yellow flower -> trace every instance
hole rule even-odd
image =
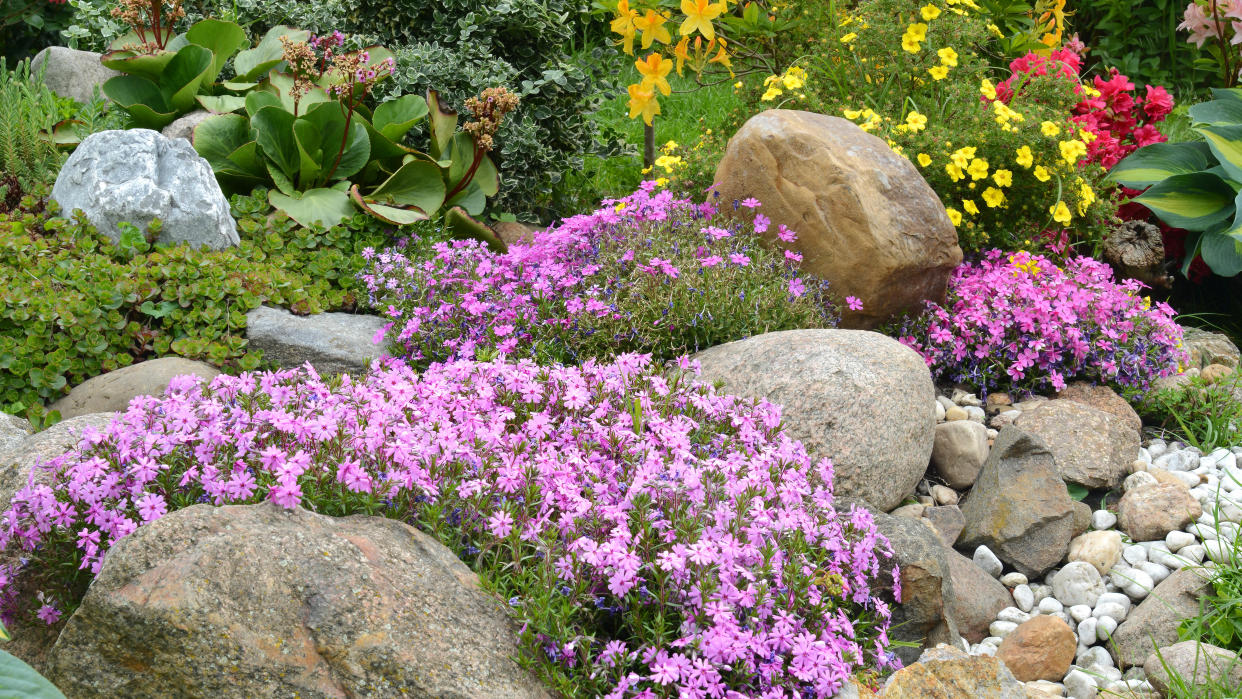
[[[945,172],[950,176],[953,182],[959,181],[965,177],[965,175],[961,167],[952,162],[945,165]]]
[[[906,123],[911,131],[916,132],[923,130],[926,126],[927,122],[927,117],[916,111],[911,111],[906,118]]]
[[[993,23],[989,23],[987,26],[987,30],[991,33],[998,38],[1003,38],[1004,34],[1003,33],[998,26]]]
[[[986,98],[990,100],[995,100],[997,96],[996,89],[989,79],[983,79],[980,85],[980,93]]]
[[[686,18],[681,25],[679,31],[680,35],[687,36],[698,30],[709,41],[716,37],[712,20],[719,16],[724,9],[721,4],[717,4],[708,0],[682,0],[681,9]]]
[[[1030,168],[1033,163],[1033,154],[1030,147],[1026,145],[1016,149],[1017,158],[1016,163],[1023,168]]]
[[[962,202],[963,208],[966,212],[972,215],[976,215],[980,212],[973,200],[969,199],[964,199]]]
[[[654,161],[655,165],[664,169],[666,173],[672,173],[676,168],[682,164],[682,158],[678,156],[662,155]]]
[[[1049,212],[1052,216],[1053,220],[1064,225],[1068,225],[1072,219],[1072,215],[1064,201],[1058,201],[1056,205],[1049,207]]]
[[[770,86],[761,97],[761,101],[771,101],[784,92],[774,86]]]
[[[969,164],[971,159],[975,157],[976,147],[962,147],[949,156],[953,162],[960,168],[965,169]]]
[[[1078,160],[1086,154],[1086,145],[1081,141],[1077,140],[1059,141],[1059,147],[1062,159],[1069,165],[1074,166]]]
[[[856,120],[862,115],[862,111],[858,110],[843,109],[843,113],[846,118],[850,120]]]
[[[636,32],[635,21],[639,14],[631,9],[628,0],[619,0],[617,7],[618,16],[611,24],[611,30],[623,36],[623,49],[626,54],[633,55],[633,45]]]
[[[646,14],[634,20],[634,26],[642,32],[641,48],[645,50],[649,48],[655,40],[663,43],[670,43],[672,39],[671,35],[667,28],[663,26],[668,19],[667,15],[648,9]]]
[[[941,65],[943,66],[935,66],[928,69],[928,73],[937,81],[945,79],[949,71],[948,67]]]
[[[650,127],[654,116],[660,114],[660,106],[654,95],[654,87],[649,86],[645,81],[641,84],[628,85],[630,118],[634,118],[641,114],[645,123]]]
[[[989,208],[994,208],[1001,205],[1005,198],[1002,191],[993,187],[989,187],[984,191],[982,195],[985,202]]]
[[[917,157],[918,162],[920,166],[925,167],[929,166],[933,160],[925,153],[919,153]]]
[[[845,43],[847,44],[853,41],[857,38],[857,33],[851,32],[839,38],[840,43]]]
[[[993,175],[993,179],[998,186],[1003,187],[1007,187],[1012,186],[1012,172],[1006,169],[997,169]]]
[[[673,69],[672,62],[665,59],[658,53],[652,53],[645,59],[641,59],[635,62],[636,68],[643,77],[643,83],[659,90],[664,95],[668,97],[671,93],[671,87],[667,80],[667,76]]]
[[[927,25],[923,23],[915,23],[908,26],[905,33],[917,41],[922,41],[926,39]]]
[[[924,20],[929,22],[937,18],[941,14],[941,10],[935,6],[930,4],[922,7],[921,10],[921,15]]]
[[[782,82],[785,88],[791,90],[795,90],[804,87],[807,75],[804,69],[795,66],[788,69],[782,77]]]
[[[910,53],[918,53],[921,49],[921,45],[918,41],[911,38],[907,35],[903,35],[902,40],[902,49]]]
[[[1043,165],[1035,167],[1034,171],[1034,175],[1040,182],[1047,182],[1051,177],[1050,173]]]
[[[958,55],[954,49],[950,47],[946,47],[938,50],[937,53],[941,61],[941,64],[948,67],[954,67],[958,65]]]
[[[676,70],[678,75],[682,75],[685,62],[690,59],[689,48],[689,36],[683,36],[674,49],[674,54],[676,62]],[[738,82],[734,87],[740,87],[742,83]]]
[[[1045,137],[1054,137],[1060,134],[1060,127],[1055,123],[1048,121],[1043,121],[1041,124],[1041,131]]]
[[[1086,182],[1079,179],[1078,181],[1080,186],[1079,195],[1079,202],[1077,207],[1080,215],[1085,215],[1086,211],[1096,199],[1094,191]]]
[[[655,180],[657,186],[662,187],[666,186],[670,180],[664,177],[660,177]]]
[[[967,170],[973,180],[978,180],[986,178],[988,174],[988,162],[984,159],[975,158],[971,161]]]
[[[962,213],[951,207],[946,209],[946,213],[954,226],[960,225],[962,218]]]

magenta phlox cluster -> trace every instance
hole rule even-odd
[[[137,528],[188,505],[270,502],[336,515],[379,514],[409,522],[451,546],[507,597],[522,627],[521,641],[542,674],[573,671],[588,695],[615,697],[832,697],[855,672],[895,662],[886,651],[890,611],[880,590],[896,588],[891,549],[865,509],[836,507],[829,460],[811,461],[802,445],[780,430],[781,410],[770,403],[732,397],[694,380],[694,364],[664,371],[647,356],[626,354],[607,364],[588,361],[579,367],[540,366],[530,361],[437,363],[421,374],[399,361],[383,361],[363,377],[322,380],[311,368],[216,377],[208,386],[182,376],[163,397],[140,397],[104,431],[88,431],[74,450],[51,461],[1,516],[3,561],[30,560],[3,568],[0,587],[6,615],[37,613],[47,621],[72,608],[85,580],[98,571],[110,548]],[[78,567],[76,584],[53,576]],[[558,617],[542,601],[553,590]]]
[[[372,266],[360,277],[368,289],[370,304],[391,320],[383,335],[400,355],[419,363],[448,360],[532,357],[542,362],[576,363],[626,352],[655,352],[665,359],[706,348],[733,323],[740,329],[727,341],[785,324],[825,327],[837,322],[825,283],[797,271],[801,256],[793,250],[762,251],[760,235],[772,225],[761,213],[717,223],[715,202],[695,204],[649,182],[626,198],[605,200],[597,212],[569,217],[528,241],[511,244],[506,254],[493,253],[476,240],[436,243],[427,250],[410,250],[417,240],[385,251],[364,251]],[[793,305],[803,307],[798,322],[780,320]],[[795,233],[780,225],[778,236],[786,244],[796,239]],[[748,199],[734,208],[756,208],[761,204]]]
[[[1022,252],[1010,254],[994,249],[977,262],[960,265],[951,279],[945,304],[929,303],[925,313],[904,329],[901,341],[922,354],[935,376],[984,389],[1015,389],[1034,392],[1064,389],[1069,380],[1087,380],[1145,392],[1156,378],[1175,374],[1187,359],[1173,309],[1140,294],[1144,285],[1136,280],[1115,281],[1110,267],[1089,257],[1072,257],[1061,267],[1045,256]]]

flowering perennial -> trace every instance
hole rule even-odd
[[[951,280],[945,305],[929,303],[926,312],[906,328],[901,341],[922,354],[935,375],[983,389],[1060,390],[1073,378],[1103,383],[1146,391],[1154,379],[1176,373],[1187,359],[1172,308],[1139,295],[1142,284],[1135,280],[1113,281],[1111,267],[1087,257],[1070,258],[1061,269],[1048,258],[1024,252],[1009,255],[994,249],[976,264],[960,265]]]
[[[494,254],[472,240],[435,244],[428,253],[413,254],[399,249],[365,252],[374,265],[363,277],[373,304],[391,320],[385,332],[400,354],[420,362],[501,355],[571,363],[633,351],[656,353],[661,360],[763,332],[834,325],[838,316],[828,297],[826,282],[798,273],[799,253],[763,246],[758,235],[773,229],[780,241],[793,242],[797,236],[783,226],[774,227],[753,199],[737,203],[732,223],[720,221],[714,203],[695,205],[649,183],[622,200],[607,200],[595,213],[569,218],[527,243],[513,244],[507,254]]]
[[[898,589],[889,546],[865,510],[834,505],[831,461],[812,462],[802,445],[781,432],[778,406],[724,395],[694,380],[690,363],[666,374],[643,355],[625,355],[606,365],[543,368],[531,363],[439,363],[420,375],[401,362],[380,363],[362,378],[325,382],[311,368],[217,378],[207,387],[188,377],[176,378],[163,398],[140,397],[104,431],[88,431],[74,450],[49,462],[43,475],[18,492],[3,517],[0,544],[7,562],[30,556],[27,567],[0,569],[0,592],[7,616],[33,612],[50,623],[76,603],[84,581],[99,570],[109,548],[136,528],[193,503],[274,503],[287,508],[302,506],[330,515],[379,514],[399,519],[433,534],[474,566],[522,623],[521,640],[528,664],[555,687],[571,681],[581,697],[831,697],[854,672],[894,662],[886,650],[890,609],[875,590]],[[52,577],[78,568],[76,582]]]

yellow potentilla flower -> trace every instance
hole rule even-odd
[[[941,10],[933,5],[928,5],[921,7],[921,15],[924,20],[929,22],[937,18],[941,14]]]
[[[962,213],[951,207],[946,209],[946,213],[954,226],[960,225],[962,218]]]
[[[933,160],[925,153],[919,153],[917,156],[917,160],[920,166],[925,167],[929,166]]]
[[[948,67],[955,67],[958,63],[958,55],[954,49],[950,47],[946,47],[938,50],[937,53],[941,61],[941,64]]]
[[[1072,215],[1064,201],[1060,201],[1055,205],[1049,207],[1049,212],[1052,216],[1053,220],[1064,225],[1068,225],[1072,220]]]
[[[997,97],[995,86],[987,79],[983,79],[980,85],[980,93],[986,98],[990,100],[995,100]]]
[[[782,82],[785,88],[791,90],[795,90],[804,86],[806,81],[807,75],[805,70],[800,67],[795,66],[788,69],[782,77]]]
[[[962,202],[963,208],[966,212],[972,215],[979,215],[979,210],[975,203],[970,199],[964,199]]]
[[[773,86],[767,89],[761,97],[761,101],[771,101],[782,94],[784,93],[781,90]]]
[[[967,170],[973,180],[980,180],[987,177],[989,167],[987,161],[983,159],[976,158],[971,161]]]
[[[850,120],[856,120],[862,115],[862,111],[858,110],[843,109],[843,113],[846,118]]]
[[[1003,38],[1004,34],[1003,33],[998,26],[990,22],[986,27],[989,33],[991,33],[998,38]]]
[[[928,73],[937,81],[945,79],[949,71],[948,67],[942,65],[929,68]]]
[[[969,165],[971,159],[975,157],[976,147],[962,147],[952,153],[950,157],[954,164],[963,169]]]
[[[1079,139],[1085,143],[1089,144],[1098,138],[1098,135],[1089,131],[1083,130],[1079,132]]]
[[[1024,145],[1016,150],[1017,157],[1016,161],[1018,165],[1024,168],[1030,168],[1033,163],[1033,154],[1029,146]]]
[[[905,33],[917,41],[922,41],[926,39],[927,25],[923,23],[915,23],[908,26]]]
[[[1075,165],[1081,157],[1085,156],[1087,151],[1086,146],[1083,142],[1075,139],[1076,140],[1063,141],[1059,142],[1059,147],[1062,159],[1069,165]]]
[[[1086,182],[1079,180],[1080,184],[1079,195],[1079,202],[1077,207],[1080,215],[1084,215],[1089,207],[1097,199],[1093,190]]]
[[[953,182],[959,181],[965,177],[965,175],[962,168],[952,161],[951,163],[946,164],[945,169],[946,173],[949,175]]]
[[[984,191],[982,195],[985,202],[989,208],[994,208],[1001,205],[1005,198],[1002,191],[993,187],[989,187]]]
[[[1033,175],[1041,182],[1047,182],[1051,177],[1050,173],[1043,165],[1035,167]]]
[[[857,33],[851,32],[839,38],[840,43],[845,43],[847,44],[853,41],[857,38]]]
[[[921,45],[918,41],[911,38],[907,35],[903,35],[901,44],[904,51],[911,53],[918,53],[921,49]]]
[[[1041,124],[1041,131],[1045,137],[1054,137],[1060,134],[1061,128],[1056,124],[1049,121],[1043,121]]]
[[[1006,169],[997,169],[993,175],[993,179],[996,184],[1001,187],[1007,187],[1012,186],[1012,172]]]
[[[911,111],[906,118],[906,123],[911,131],[917,132],[925,128],[928,120],[926,116],[916,111]]]

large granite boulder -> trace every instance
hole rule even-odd
[[[377,344],[376,338],[388,322],[377,316],[343,313],[323,313],[307,316],[297,316],[284,309],[262,306],[247,313],[247,337],[250,348],[263,351],[265,359],[283,368],[297,368],[308,362],[322,375],[345,373],[357,374],[368,371],[373,361],[385,355],[383,344]]]
[[[1156,586],[1138,606],[1129,613],[1113,634],[1109,648],[1118,666],[1123,670],[1131,666],[1142,666],[1154,649],[1176,644],[1179,640],[1178,629],[1181,621],[1198,615],[1200,611],[1200,600],[1210,589],[1210,572],[1201,569],[1185,568],[1174,572]]]
[[[1015,420],[1015,426],[1039,438],[1055,457],[1056,469],[1065,481],[1082,485],[1092,489],[1113,488],[1119,486],[1128,474],[1141,446],[1139,433],[1125,419],[1075,400],[1057,399],[1042,402],[1024,410]]]
[[[951,551],[942,544],[933,528],[922,519],[874,513],[877,530],[890,541],[894,554],[893,561],[900,569],[901,601],[893,608],[891,639],[916,642],[921,647],[903,647],[893,650],[905,664],[916,660],[922,648],[931,648],[941,643],[955,645],[960,642],[956,619],[951,612],[957,604],[952,583]]]
[[[124,412],[133,398],[142,395],[161,396],[174,376],[191,375],[199,377],[208,382],[221,372],[206,363],[175,357],[165,357],[138,363],[92,378],[75,387],[66,395],[51,405],[51,409],[58,410],[63,418],[102,412]]]
[[[1070,383],[1065,389],[1056,395],[1057,399],[1074,401],[1111,414],[1119,418],[1136,432],[1142,431],[1142,420],[1130,403],[1107,386],[1079,381]]]
[[[477,577],[444,546],[406,524],[387,518],[357,516],[335,519],[301,509],[286,511],[270,503],[250,506],[196,506],[173,512],[126,537],[109,552],[102,568],[49,654],[49,677],[69,696],[149,698],[203,696],[228,698],[277,697],[411,696],[444,699],[470,697],[546,698],[549,694],[515,662],[516,631],[499,601],[480,589]]]
[[[52,46],[43,49],[31,61],[31,71],[33,75],[41,75],[45,85],[54,92],[62,97],[68,97],[82,103],[88,103],[94,98],[96,87],[100,88],[98,95],[103,98],[102,84],[112,77],[122,74],[101,64],[99,53],[84,51],[58,46]]]
[[[0,453],[28,437],[34,431],[30,422],[24,418],[6,413],[0,413]]]
[[[1135,542],[1163,540],[1169,532],[1179,530],[1202,516],[1203,512],[1202,504],[1181,481],[1151,484],[1127,490],[1118,504],[1118,519],[1120,528]]]
[[[799,234],[793,247],[803,254],[803,269],[830,282],[836,294],[857,296],[863,303],[862,311],[845,311],[844,326],[871,328],[903,310],[922,310],[924,299],[942,300],[950,274],[963,258],[955,230],[937,196],[910,161],[892,151],[884,142],[844,119],[804,111],[768,110],[750,118],[731,139],[714,177],[726,212],[732,211],[732,203],[752,196],[762,202],[761,212],[773,221],[767,235],[774,240],[780,223]]]
[[[79,208],[99,231],[115,241],[121,237],[120,223],[130,223],[142,230],[156,217],[163,224],[156,242],[171,244],[182,243],[216,249],[239,245],[239,239],[228,201],[223,195],[210,165],[185,140],[168,138],[150,129],[100,131],[87,137],[69,157],[58,176],[51,195],[67,214]]]
[[[843,497],[856,497],[885,512],[894,509],[913,491],[928,466],[935,432],[934,387],[926,365],[916,352],[881,334],[857,330],[821,329],[769,333],[717,346],[694,355],[701,364],[703,381],[723,381],[726,393],[766,399],[783,407],[783,423],[789,434],[804,443],[813,458],[831,457],[834,463],[836,492]]]
[[[967,550],[984,544],[1003,561],[1030,578],[1037,578],[1064,558],[1076,530],[1074,507],[1066,486],[1057,473],[1052,454],[1039,439],[1013,426],[1007,426],[1001,430],[975,484],[960,507],[967,523],[957,543]]]

